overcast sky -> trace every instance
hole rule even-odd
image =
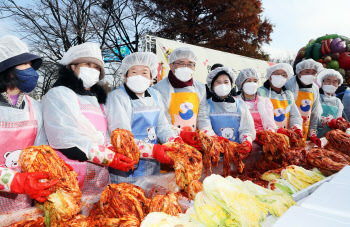
[[[296,53],[299,49],[307,44],[309,40],[328,34],[341,34],[350,37],[350,20],[349,16],[350,4],[350,0],[266,0],[262,0],[264,11],[263,15],[270,19],[275,26],[271,37],[272,41],[269,45],[265,45],[264,49],[271,54],[271,57],[282,56],[289,52]]]
[[[327,34],[332,34],[336,33],[350,37],[350,20],[349,16],[350,4],[350,0],[266,0],[262,0],[262,3],[264,10],[263,16],[269,18],[274,25],[275,25],[273,33],[271,35],[272,42],[268,45],[264,45],[264,50],[268,52],[273,58],[286,56],[290,53],[296,53],[299,49],[307,44],[309,40]],[[10,31],[5,27],[10,27],[8,23],[4,25],[0,20],[0,36],[10,33]],[[22,0],[21,3],[25,2],[29,2],[32,0]]]

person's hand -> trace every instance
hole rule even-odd
[[[132,160],[124,155],[117,153],[115,153],[112,163],[108,166],[125,172],[126,172],[130,170],[136,163]]]
[[[196,132],[181,131],[180,136],[184,142],[185,143],[195,148],[200,151],[203,151],[200,141],[196,140],[193,139],[198,137],[198,133]]]
[[[183,139],[179,136],[180,137],[176,137],[173,142],[176,142],[181,144],[184,143]]]
[[[260,130],[256,132],[256,137],[255,141],[258,145],[263,146],[265,143],[262,141],[258,139],[261,134],[263,131],[264,130]]]
[[[328,126],[333,129],[337,129],[338,128],[337,124],[340,123],[347,121],[344,119],[345,118],[339,117],[341,118],[333,119],[329,122],[328,121]]]
[[[51,174],[50,173],[42,172],[33,172],[31,173],[17,173],[15,174],[10,186],[10,189],[12,193],[21,194],[25,194],[29,195],[31,199],[35,199],[39,202],[44,202],[46,201],[48,196],[54,191],[49,189],[60,181],[58,179],[54,179],[50,181],[46,182],[41,182],[42,179],[46,179],[50,178]]]
[[[319,138],[315,135],[312,136],[308,138],[313,142],[319,147],[323,146],[322,145],[322,144]]]
[[[277,133],[283,134],[287,136],[290,136],[288,132],[286,132],[288,131],[283,128],[279,128],[277,131]]]
[[[252,149],[252,143],[249,141],[247,140],[243,142],[239,148],[238,152],[241,154],[242,159],[248,156],[249,152],[250,153]]]
[[[162,145],[158,145],[156,143],[153,147],[153,158],[160,162],[161,163],[168,164],[172,165],[173,164],[173,160],[170,159],[168,155],[166,155],[166,151],[174,151],[175,149]]]
[[[333,129],[336,129],[337,127],[337,120],[336,119],[332,119],[329,123],[328,121],[328,126]]]
[[[218,139],[218,142],[223,142],[221,141],[228,142],[229,142],[229,138],[228,140],[227,138],[220,136],[215,137]]]
[[[296,133],[302,138],[304,137],[302,132],[301,129],[297,128],[296,128],[292,130]]]

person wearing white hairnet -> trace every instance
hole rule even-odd
[[[207,109],[210,119],[212,127],[216,135],[220,136],[235,142],[241,143],[250,152],[252,148],[252,141],[255,140],[256,133],[254,127],[254,121],[244,101],[235,98],[231,93],[235,79],[235,73],[230,68],[224,67],[219,67],[209,73],[206,80],[209,89],[213,95],[208,101],[208,105]]]
[[[293,92],[295,99],[295,103],[300,113],[303,120],[303,133],[305,141],[308,138],[318,146],[321,147],[321,142],[317,136],[317,129],[318,123],[321,117],[322,111],[322,107],[320,103],[319,96],[319,88],[314,82],[318,73],[319,73],[324,69],[321,63],[317,62],[312,59],[308,59],[303,61],[302,61],[296,65],[296,75],[287,82],[286,85],[287,90],[289,90]]]
[[[50,177],[49,173],[40,172],[26,173],[22,173],[18,163],[19,156],[22,150],[29,146],[37,146],[47,144],[47,141],[43,124],[41,104],[26,94],[30,92],[36,87],[39,75],[36,71],[42,65],[42,60],[40,57],[30,53],[27,45],[16,36],[6,35],[0,38],[0,139],[0,214],[3,214],[31,207],[33,202],[31,198],[43,203],[51,193],[49,188],[57,183],[57,180],[51,183],[46,183],[39,181],[42,179],[46,180]]]
[[[155,175],[160,174],[160,163],[172,164],[172,160],[164,152],[172,149],[162,145],[158,145],[158,140],[162,143],[176,140],[181,143],[182,139],[175,134],[165,116],[162,98],[159,92],[150,87],[152,84],[152,79],[156,77],[157,73],[158,63],[157,56],[150,52],[137,52],[123,58],[120,70],[124,77],[124,84],[109,94],[107,100],[106,111],[109,135],[114,130],[118,128],[129,130],[133,134],[141,153],[140,160],[135,170],[126,172],[110,169],[110,174],[112,183],[119,183],[124,182],[133,183],[145,176]]]
[[[153,88],[161,93],[164,105],[166,118],[178,135],[180,135],[184,142],[193,146],[200,150],[202,149],[198,141],[192,139],[196,136],[196,128],[201,129],[210,136],[216,135],[211,128],[211,124],[206,109],[206,90],[205,85],[193,78],[195,71],[197,57],[193,51],[187,47],[181,47],[176,49],[170,54],[169,59],[170,69],[168,77],[157,83]]]
[[[294,100],[294,96],[292,92],[286,89],[285,85],[288,80],[292,78],[293,74],[293,69],[291,65],[284,63],[280,63],[271,66],[266,69],[266,80],[262,87],[258,88],[258,95],[262,97],[266,97],[270,99],[273,105],[274,119],[278,129],[277,132],[288,135],[286,130],[290,129],[296,132],[302,137],[302,119],[300,114],[295,104]]]
[[[343,82],[343,77],[339,72],[332,69],[324,69],[318,74],[317,79],[318,84],[322,86],[319,91],[320,91],[320,101],[323,111],[321,118],[318,125],[318,137],[324,137],[332,128],[336,128],[337,122],[342,121],[346,121],[342,116],[343,111],[344,107],[340,99],[335,96],[335,93],[338,88]]]
[[[251,68],[247,68],[242,70],[239,74],[236,80],[236,85],[241,92],[241,94],[236,98],[245,102],[248,107],[253,118],[256,132],[260,130],[265,130],[276,131],[277,127],[274,118],[274,109],[271,100],[268,98],[259,96],[257,93],[259,77],[258,73],[255,69]]]
[[[53,86],[43,98],[43,112],[45,129],[50,146],[54,148],[59,156],[75,169],[74,170],[78,175],[78,182],[83,194],[96,194],[101,193],[110,182],[108,167],[118,169],[126,172],[134,166],[134,162],[125,156],[114,152],[107,144],[107,122],[103,106],[106,101],[106,93],[101,85],[96,83],[105,76],[104,68],[104,64],[99,46],[94,43],[84,43],[79,45],[71,47],[64,55],[60,62],[59,77]]]

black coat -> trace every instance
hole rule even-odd
[[[64,86],[72,90],[77,94],[81,95],[96,96],[98,101],[101,105],[106,103],[107,93],[101,85],[97,84],[93,85],[90,90],[86,90],[83,85],[83,81],[78,77],[74,74],[73,70],[69,69],[62,65],[59,70],[59,77],[55,83],[54,82],[53,87]]]

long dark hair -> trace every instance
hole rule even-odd
[[[19,87],[18,86],[20,82],[19,78],[17,77],[16,68],[15,68],[16,66],[9,68],[2,72],[0,72],[0,93],[5,92],[9,89],[11,90],[17,87]]]

